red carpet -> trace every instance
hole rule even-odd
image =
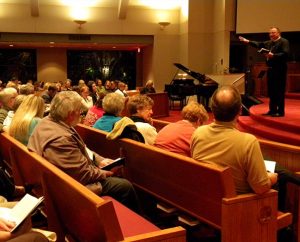
[[[275,117],[263,116],[262,114],[268,111],[268,98],[259,98],[264,102],[261,104],[250,107],[250,116],[241,116],[238,121],[239,127],[242,131],[248,132],[253,134],[258,137],[279,142],[300,146],[300,99],[295,99],[300,95],[294,95],[286,99],[285,116],[283,117]]]

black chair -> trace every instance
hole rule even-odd
[[[169,102],[169,107],[172,111],[173,110],[177,109],[178,106],[180,111],[186,104],[186,96],[183,92],[183,90],[181,86],[179,85],[165,85],[165,92],[169,93],[168,94]],[[179,106],[176,105],[176,102],[179,102]]]

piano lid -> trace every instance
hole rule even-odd
[[[216,82],[209,78],[208,78],[203,74],[193,71],[179,63],[174,63],[175,66],[180,70],[181,70],[197,80],[202,84],[217,84]],[[178,70],[174,77],[171,83],[172,83],[176,76],[177,76],[178,72]]]

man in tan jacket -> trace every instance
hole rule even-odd
[[[82,105],[80,95],[72,91],[64,91],[56,95],[53,100],[50,107],[50,114],[42,120],[38,124],[29,140],[28,148],[42,156],[72,177],[98,194],[102,196],[107,195],[114,198],[130,208],[137,211],[137,200],[135,191],[131,183],[125,179],[117,177],[113,177],[114,173],[111,171],[105,171],[100,168],[112,161],[110,159],[106,159],[88,149],[79,135],[74,128],[79,122]]]

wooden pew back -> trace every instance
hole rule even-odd
[[[185,231],[182,227],[177,227],[149,233],[144,233],[129,237],[124,238],[116,211],[112,201],[103,199],[95,194],[55,166],[36,153],[28,151],[27,147],[8,135],[0,134],[2,140],[10,143],[10,154],[13,167],[14,175],[19,176],[21,184],[32,184],[39,188],[36,194],[38,196],[44,195],[47,212],[48,225],[49,229],[56,232],[58,237],[58,241],[65,241],[65,235],[72,241],[85,241],[89,242],[100,241],[157,241],[180,242],[185,241]],[[121,212],[118,216],[127,216]]]
[[[296,172],[300,172],[300,147],[298,146],[290,145],[277,142],[273,141],[270,141],[259,139],[260,146],[264,157],[266,159],[270,159],[275,161],[292,171]]]
[[[122,139],[121,143],[126,159],[125,167],[128,177],[136,186],[145,191],[170,204],[196,218],[213,226],[222,231],[222,242],[230,242],[275,241],[277,230],[277,192],[273,190],[263,195],[249,194],[237,195],[230,169],[227,167],[223,168],[215,165],[200,163],[190,158],[169,152],[128,139]],[[284,226],[290,225],[291,219],[291,214],[287,214],[287,219],[283,221]],[[237,234],[237,223],[240,229]]]
[[[156,129],[157,133],[158,132],[164,127],[170,123],[171,122],[159,120],[157,119],[153,119],[153,125]]]
[[[116,241],[124,239],[114,210],[112,202],[106,201],[99,197],[55,166],[37,154],[33,152],[28,151],[27,147],[13,138],[7,135],[7,141],[10,142],[10,152],[13,169],[13,176],[18,178],[21,185],[28,184],[34,185],[35,189],[35,195],[40,196],[45,195],[47,212],[47,216],[49,229],[55,231],[58,237],[58,241],[64,241],[65,236],[70,234],[72,238],[80,239],[78,241]],[[46,178],[42,188],[43,175]],[[59,207],[56,202],[60,203]]]
[[[54,230],[59,234],[59,238],[62,239],[66,236],[72,238],[76,238],[76,241],[120,241],[124,240],[113,205],[111,201],[105,201],[69,176],[64,173],[48,169],[43,175],[43,186],[45,193],[45,201],[47,209],[49,228]]]
[[[3,132],[5,133],[1,133],[0,137],[1,143],[1,149],[5,149],[5,155],[6,159],[10,162],[14,179],[16,185],[22,185],[29,184],[36,185],[40,188],[41,186],[37,184],[39,183],[40,184],[41,179],[41,175],[39,171],[37,171],[32,167],[27,165],[30,161],[30,159],[26,153],[27,149],[27,147],[14,138],[9,135],[10,134]],[[17,146],[17,149],[23,150],[25,153],[23,157],[18,153],[15,152],[16,148]],[[22,169],[23,165],[26,168],[25,172],[22,172]]]
[[[221,216],[222,199],[236,196],[234,185],[230,169],[207,164],[202,164],[190,158],[179,155],[169,152],[128,139],[123,139],[120,144],[124,150],[124,154],[126,158],[126,163],[125,167],[128,175],[128,179],[137,186],[146,191],[153,194],[168,203],[218,228],[221,227]]]
[[[4,131],[0,137],[0,155],[2,164],[1,165],[8,169],[9,172],[13,171],[12,170],[12,165],[10,159],[10,154],[11,142],[7,142],[5,137],[6,137],[10,136],[5,132]],[[5,136],[2,136],[3,135]]]
[[[197,162],[190,158],[175,154],[128,139],[121,139],[119,142],[126,158],[125,168],[129,179],[138,187],[145,191],[183,211],[221,230],[222,236],[222,242],[251,242],[276,241],[277,228],[290,224],[291,218],[291,214],[286,214],[286,219],[277,220],[277,192],[273,190],[262,195],[251,194],[236,195],[232,177],[228,168],[222,168]],[[93,130],[88,130],[89,140],[96,136]],[[239,226],[239,232],[237,234],[237,223]]]
[[[86,126],[82,124],[78,124],[75,128],[76,130],[84,141],[88,148],[96,152],[100,155],[107,158],[115,159],[119,157],[120,157],[120,146],[118,142],[118,141],[107,140],[106,138],[107,132],[103,131],[90,127]],[[93,134],[92,136],[90,135]]]

